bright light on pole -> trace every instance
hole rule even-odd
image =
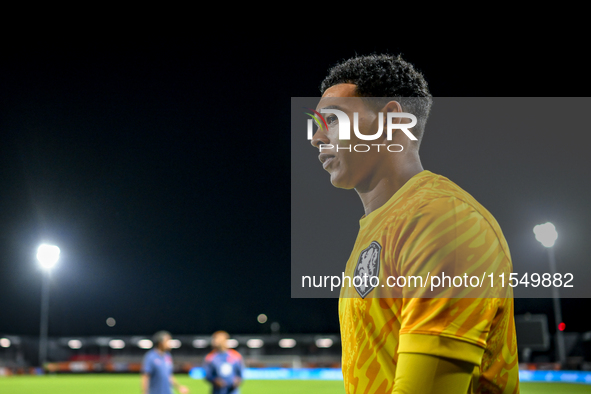
[[[49,277],[50,271],[55,265],[59,259],[60,251],[59,247],[52,245],[43,244],[39,246],[36,257],[44,271],[42,285],[41,308],[40,331],[39,356],[39,362],[42,367],[45,363],[47,354],[48,315],[49,299]]]
[[[544,224],[536,225],[533,230],[536,240],[542,244],[547,249],[549,261],[551,278],[553,278],[556,273],[556,264],[554,246],[558,236],[555,226],[552,223],[548,222]],[[559,292],[557,287],[551,286],[553,298],[553,303],[555,319],[556,336],[557,357],[562,366],[566,360],[566,355],[563,331],[564,327],[562,320]]]
[[[558,235],[555,227],[552,223],[548,222],[547,223],[535,226],[533,230],[536,240],[540,242],[544,247],[549,248],[553,247]]]

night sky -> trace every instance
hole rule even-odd
[[[35,257],[37,245],[45,241],[61,247],[61,258],[51,277],[49,335],[149,334],[163,328],[177,334],[208,334],[220,328],[235,333],[269,333],[269,322],[279,322],[283,333],[337,333],[338,329],[337,299],[290,299],[290,97],[319,97],[318,87],[330,66],[355,54],[400,53],[423,72],[435,97],[519,97],[586,96],[590,85],[581,63],[571,54],[552,55],[542,48],[509,48],[492,42],[477,48],[461,45],[444,45],[436,40],[426,44],[395,44],[391,41],[332,40],[330,45],[314,46],[305,41],[241,40],[205,43],[187,38],[91,39],[80,42],[39,37],[35,42],[20,41],[3,49],[0,73],[0,334],[38,335],[42,276]],[[461,155],[478,162],[478,153],[458,151],[439,163],[431,158],[430,165],[452,179],[463,179],[462,187],[486,201],[506,200],[507,211],[494,213],[506,235],[513,255],[528,255],[521,242],[532,242],[533,233],[522,234],[518,219],[553,220],[571,231],[570,243],[556,250],[557,257],[575,264],[589,264],[589,228],[582,219],[590,217],[589,165],[586,130],[560,130],[550,145],[536,141],[556,170],[548,176],[537,174],[543,197],[522,190],[519,176],[508,177],[505,186],[491,194],[469,180],[478,167],[452,164]],[[591,330],[581,318],[581,308],[588,310],[589,300],[563,300],[563,314],[569,331]],[[515,300],[516,313],[551,311],[551,300]],[[514,161],[499,174],[514,173],[530,160],[523,156],[523,163]],[[255,321],[260,312],[270,316],[266,326]],[[107,316],[116,318],[116,327],[106,326]],[[520,149],[508,141],[501,149]],[[429,144],[429,124],[423,144]],[[568,217],[577,223],[569,227]]]

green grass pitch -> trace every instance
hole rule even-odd
[[[83,375],[20,376],[0,377],[0,393],[5,394],[133,394],[140,392],[140,375],[98,375]],[[244,382],[241,394],[273,394],[280,393],[284,394],[301,393],[328,394],[344,394],[343,381],[323,381],[253,380]],[[556,383],[521,383],[521,394],[568,394],[591,393],[591,385]],[[188,386],[192,394],[209,393],[211,388],[203,381],[192,379],[185,375],[176,375],[179,383]]]

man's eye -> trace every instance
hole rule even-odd
[[[328,115],[330,116],[326,117],[327,124],[331,124],[337,121],[338,121],[338,119],[336,115]]]

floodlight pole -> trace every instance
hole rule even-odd
[[[49,295],[49,285],[51,268],[56,264],[59,258],[60,251],[57,246],[44,244],[39,246],[37,254],[37,259],[39,262],[43,271],[42,287],[41,304],[40,332],[39,345],[39,362],[42,368],[45,363],[47,358],[47,345],[48,323]]]
[[[564,333],[557,327],[562,321],[561,306],[560,302],[559,291],[557,287],[553,286],[553,279],[556,272],[556,261],[555,257],[554,246],[546,248],[548,252],[549,261],[552,284],[551,286],[552,290],[553,300],[554,313],[555,317],[556,336],[557,342],[557,357],[561,365],[565,365],[564,364],[566,360],[566,355],[564,337]]]
[[[50,273],[48,269],[43,273],[42,286],[41,309],[40,332],[39,355],[39,361],[41,368],[45,364],[47,356],[47,346],[48,324],[49,295],[49,277]]]

